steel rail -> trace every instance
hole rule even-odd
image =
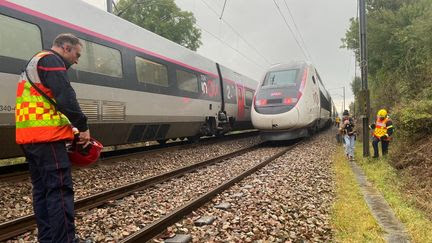
[[[298,145],[293,145],[279,152],[267,159],[261,162],[239,175],[233,177],[221,185],[216,187],[211,191],[191,200],[186,204],[180,207],[173,210],[172,212],[165,216],[148,225],[143,229],[138,231],[124,239],[120,241],[124,243],[141,242],[145,242],[151,239],[161,233],[168,227],[178,221],[206,203],[210,201],[218,194],[222,192],[241,180],[255,172],[286,153]]]
[[[100,161],[109,162],[107,163],[124,158],[132,158],[140,156],[144,154],[148,154],[168,151],[176,149],[191,148],[202,145],[208,145],[232,139],[240,139],[256,135],[259,133],[256,131],[250,131],[237,134],[233,134],[220,137],[205,137],[201,139],[199,143],[193,143],[186,141],[180,141],[172,142],[161,145],[155,145],[138,147],[102,152]],[[14,165],[0,166],[0,181],[5,182],[13,182],[23,180],[31,177],[28,171],[28,165],[25,161],[25,163],[16,164]]]
[[[104,204],[108,201],[119,199],[131,194],[134,192],[139,191],[157,184],[185,174],[194,171],[199,168],[217,163],[227,159],[241,155],[259,147],[262,144],[256,144],[224,155],[173,170],[159,175],[153,176],[137,182],[128,184],[108,191],[103,192],[75,201],[75,208],[77,211],[81,211],[96,207]],[[0,241],[9,239],[24,233],[35,228],[36,225],[35,216],[36,215],[32,214],[9,221],[0,224]]]

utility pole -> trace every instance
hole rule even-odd
[[[346,109],[345,104],[345,86],[343,86],[343,105],[344,111]]]
[[[360,64],[361,70],[361,81],[362,87],[361,92],[363,104],[362,105],[364,109],[362,113],[363,113],[362,117],[363,123],[363,157],[370,157],[369,144],[369,124],[370,104],[370,100],[367,81],[368,70],[367,53],[366,25],[366,17],[365,4],[365,0],[359,0],[359,4],[360,30],[360,52],[361,60]]]
[[[112,1],[114,0],[106,0],[107,4],[107,12],[112,13],[112,8],[113,2]]]

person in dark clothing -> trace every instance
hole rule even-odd
[[[17,89],[16,130],[16,142],[21,145],[29,165],[33,190],[33,207],[38,228],[38,242],[76,242],[74,218],[74,194],[71,173],[71,164],[68,157],[65,142],[74,139],[73,126],[79,130],[79,144],[86,146],[90,140],[90,134],[87,123],[87,119],[81,110],[76,98],[76,94],[68,80],[67,69],[72,65],[77,63],[81,53],[82,45],[78,38],[71,34],[61,34],[55,38],[52,49],[39,52],[29,61],[22,75]]]
[[[354,160],[354,153],[355,139],[356,133],[354,129],[354,124],[353,120],[349,115],[348,109],[343,112],[343,116],[341,124],[339,129],[341,133],[343,136],[345,144],[345,149],[346,155],[349,160]]]
[[[386,109],[382,109],[378,111],[377,115],[377,119],[375,123],[370,125],[370,128],[375,130],[372,132],[373,137],[372,144],[374,151],[374,152],[373,158],[378,158],[379,156],[379,152],[378,143],[381,142],[382,150],[382,154],[383,156],[387,154],[388,152],[388,148],[391,138],[392,135],[394,131],[394,127],[391,119],[388,117]]]

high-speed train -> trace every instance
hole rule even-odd
[[[21,151],[15,143],[15,99],[16,87],[20,74],[28,60],[38,51],[50,48],[55,37],[61,33],[72,33],[81,39],[83,43],[82,55],[77,65],[72,66],[68,73],[72,85],[76,92],[81,108],[88,118],[91,134],[105,145],[114,145],[153,140],[163,142],[169,139],[188,137],[195,138],[204,135],[222,134],[227,131],[252,128],[250,117],[253,95],[258,82],[214,62],[166,39],[133,24],[81,1],[59,0],[12,0],[0,2],[0,159],[21,156]]]
[[[299,61],[286,64],[281,64],[274,66],[267,71],[263,80],[257,89],[254,99],[251,115],[254,127],[260,130],[263,138],[267,140],[288,140],[308,136],[332,124],[332,121],[336,115],[335,107],[329,94],[325,88],[317,71],[311,64],[303,61]]]

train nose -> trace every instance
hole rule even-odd
[[[255,111],[252,111],[252,122],[254,127],[261,130],[288,130],[294,128],[298,125],[299,117],[299,113],[297,107],[294,108],[287,112],[276,114],[270,114],[272,115],[265,114],[261,114]]]
[[[272,123],[271,121],[272,127],[270,127],[274,130],[288,129],[295,128],[298,123],[299,116],[297,107],[294,108],[289,111],[282,114],[275,115],[272,119]]]

